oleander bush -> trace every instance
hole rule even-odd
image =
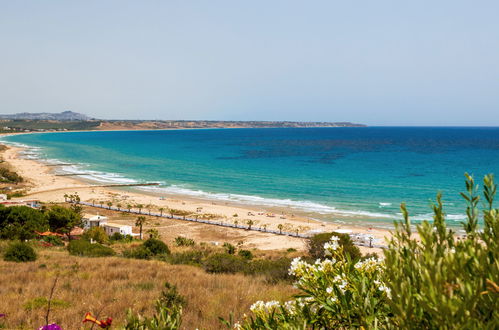
[[[25,242],[12,242],[6,247],[4,254],[4,261],[21,262],[27,262],[34,261],[38,258],[36,252],[30,244]]]
[[[111,248],[98,243],[93,243],[93,244],[86,240],[82,239],[78,240],[72,240],[68,245],[68,250],[71,255],[81,256],[86,257],[100,257],[111,256],[115,255],[115,251]]]
[[[331,235],[331,241],[324,244],[324,258],[311,263],[295,258],[288,272],[297,278],[296,287],[302,291],[294,299],[284,303],[277,301],[264,302],[259,301],[251,306],[251,314],[235,325],[232,321],[222,321],[227,325],[242,329],[317,329],[344,328],[421,329],[499,329],[499,209],[494,208],[493,204],[496,193],[496,186],[492,175],[488,175],[483,179],[484,206],[480,214],[478,207],[479,202],[478,189],[471,176],[466,175],[467,192],[462,194],[467,203],[467,221],[462,224],[467,236],[463,239],[457,239],[454,232],[446,226],[441,195],[437,195],[437,200],[433,208],[433,222],[425,221],[413,230],[406,206],[401,204],[404,220],[395,224],[395,231],[384,254],[385,258],[352,259],[339,242],[341,238],[336,235]],[[483,229],[478,231],[478,220],[483,218]]]

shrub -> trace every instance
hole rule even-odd
[[[143,246],[149,250],[150,250],[153,255],[170,254],[170,251],[167,245],[162,241],[157,239],[151,238],[143,242]]]
[[[89,241],[92,240],[101,244],[105,244],[109,242],[109,238],[104,229],[105,228],[103,228],[99,226],[95,226],[85,231],[85,232],[82,237],[84,239]]]
[[[115,255],[115,251],[112,248],[96,243],[93,244],[88,241],[82,239],[80,240],[72,240],[68,245],[68,250],[70,254],[78,256],[93,257],[100,257],[111,256]]]
[[[133,237],[130,235],[124,235],[118,232],[115,233],[109,237],[110,241],[113,242],[120,242],[129,243],[133,241]]]
[[[333,232],[331,233],[325,233],[317,234],[311,237],[307,242],[308,252],[311,257],[315,259],[322,259],[326,257],[325,254],[324,244],[330,241],[332,236],[335,236],[339,238],[338,244],[342,247],[345,256],[349,256],[351,260],[355,260],[361,257],[360,251],[358,247],[354,245],[349,235],[348,234],[338,233]]]
[[[154,255],[149,249],[142,244],[136,247],[123,251],[123,256],[128,258],[141,259],[149,259],[153,257]]]
[[[138,314],[134,314],[131,309],[128,310],[124,329],[128,330],[149,329],[170,329],[172,330],[179,329],[181,324],[182,309],[185,304],[185,298],[178,293],[176,287],[165,282],[165,289],[158,300],[156,300],[155,305],[156,314],[149,318]]]
[[[246,269],[247,265],[246,260],[236,256],[229,254],[223,253],[218,254],[214,254],[207,257],[203,264],[203,268],[208,272],[215,273],[231,273],[242,272]]]
[[[112,241],[120,241],[124,239],[125,237],[125,236],[118,232],[113,233],[109,238]]]
[[[253,255],[251,251],[247,250],[239,250],[237,255],[241,257],[249,260],[253,258]]]
[[[238,329],[348,329],[352,328],[413,329],[499,329],[499,209],[494,209],[493,202],[497,188],[492,175],[484,177],[484,208],[482,212],[484,225],[482,231],[478,231],[479,212],[478,208],[479,198],[473,178],[467,175],[467,193],[462,194],[468,204],[466,212],[467,220],[463,225],[466,235],[465,239],[456,239],[453,231],[446,226],[441,195],[437,195],[437,203],[433,207],[433,222],[426,221],[415,227],[419,237],[415,237],[405,204],[401,206],[404,221],[395,223],[396,227],[387,249],[384,250],[385,260],[368,259],[352,261],[344,256],[343,248],[339,243],[340,238],[332,236],[331,241],[323,246],[330,258],[319,260],[311,264],[297,258],[291,263],[290,272],[298,278],[295,286],[303,292],[294,299],[283,304],[277,301],[265,302],[259,301],[251,306],[252,315],[239,324]]]
[[[175,244],[178,246],[193,246],[195,245],[195,241],[192,239],[187,238],[180,236],[179,236],[175,238]]]
[[[64,243],[60,237],[54,236],[44,236],[42,240],[42,241],[50,244],[54,246],[63,246],[64,244]]]
[[[34,261],[37,259],[37,255],[35,251],[28,243],[22,242],[14,242],[9,245],[5,251],[4,256],[4,260],[6,261],[21,262],[25,262]]]
[[[236,248],[235,246],[227,242],[226,241],[223,245],[223,247],[225,250],[227,254],[235,254]]]
[[[184,252],[173,253],[168,257],[167,261],[172,264],[178,264],[197,265],[201,265],[204,257],[203,253],[200,251],[186,251]]]
[[[289,274],[289,268],[292,261],[288,258],[279,258],[281,259],[273,260],[261,259],[253,260],[248,266],[245,272],[246,274],[255,275],[260,275],[265,277],[266,281],[271,283],[275,283],[281,281],[291,281],[294,277]]]

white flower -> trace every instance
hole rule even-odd
[[[391,289],[383,285],[380,285],[378,289],[383,292],[385,292],[388,297],[391,298]]]
[[[333,288],[332,287],[328,287],[326,290],[327,293],[330,294],[333,292]]]

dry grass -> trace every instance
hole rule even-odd
[[[66,329],[78,329],[83,326],[81,322],[86,312],[98,313],[101,309],[101,318],[112,317],[117,325],[123,322],[127,308],[131,307],[134,311],[150,315],[153,311],[153,302],[159,295],[166,281],[177,285],[179,293],[185,297],[187,301],[183,319],[183,329],[217,329],[222,327],[218,320],[218,316],[228,318],[229,312],[233,311],[236,318],[240,318],[255,300],[287,300],[295,291],[290,285],[282,284],[272,285],[266,283],[261,279],[238,275],[207,274],[202,269],[190,266],[177,266],[158,261],[148,261],[127,259],[115,257],[107,258],[82,258],[70,256],[66,251],[50,249],[40,251],[39,259],[35,262],[20,264],[10,262],[0,261],[0,313],[7,314],[5,326],[9,329],[32,329],[44,324],[45,308],[36,308],[30,311],[23,306],[37,297],[48,297],[56,274],[60,274],[54,297],[62,302],[51,314],[51,321],[56,322]]]

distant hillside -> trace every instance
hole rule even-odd
[[[296,128],[309,127],[365,127],[366,125],[347,122],[303,122],[281,121],[228,121],[178,120],[159,120],[155,121],[125,120],[108,120],[106,121],[102,121],[98,129],[103,130],[127,130],[168,129],[195,128],[287,128],[292,127]]]
[[[82,114],[71,111],[65,111],[60,113],[29,113],[27,112],[14,114],[4,115],[0,115],[0,119],[9,120],[44,120],[67,121],[86,121],[94,119]]]

